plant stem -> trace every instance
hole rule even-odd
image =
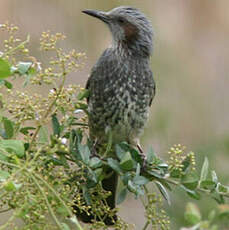
[[[40,176],[36,174],[34,176],[36,177],[44,183],[44,185],[46,185],[49,190],[53,192],[53,193],[58,199],[60,201],[67,211],[70,217],[71,215],[72,217],[72,213],[69,208],[57,193],[53,188],[53,187],[48,184],[46,180],[45,180]],[[78,222],[77,218],[76,220],[75,218],[74,223],[76,224],[77,230],[83,230],[83,229]]]
[[[173,180],[169,178],[164,178],[165,181],[176,186],[179,186],[180,184],[180,182]],[[211,194],[211,190],[204,189],[199,187],[197,187],[196,190],[200,192],[205,193],[209,195]],[[218,192],[218,194],[223,196],[229,198],[229,194],[227,193],[222,192]]]
[[[46,120],[49,114],[52,110],[53,106],[54,106],[59,96],[62,91],[62,89],[63,89],[66,78],[67,73],[66,73],[64,61],[62,61],[62,81],[59,87],[59,89],[57,93],[55,98],[49,106],[41,120],[40,125],[39,123],[33,135],[29,145],[28,152],[31,150],[32,143],[35,141],[36,137],[38,134],[42,126],[42,122]],[[57,55],[59,59],[61,58],[60,54],[57,50]]]
[[[27,39],[21,43],[17,46],[9,50],[2,55],[5,56],[6,56],[12,53],[17,50],[22,46],[23,46],[30,41],[30,35],[27,35]]]
[[[51,214],[52,217],[54,221],[60,230],[64,229],[63,228],[63,227],[57,218],[48,200],[44,190],[43,189],[40,185],[38,181],[36,179],[31,173],[30,176],[31,178],[37,186],[42,195],[44,199],[50,214]]]
[[[150,223],[151,222],[147,221],[144,226],[142,230],[146,230]]]
[[[3,164],[4,164],[8,166],[13,167],[20,169],[21,167],[15,164],[10,163],[2,160],[0,160],[0,163]]]
[[[0,226],[0,230],[2,230],[6,229],[7,226],[9,226],[16,216],[17,215],[11,215],[11,216],[4,225]]]

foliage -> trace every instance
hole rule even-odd
[[[69,74],[81,68],[84,55],[75,51],[65,52],[58,43],[66,37],[59,33],[53,35],[48,32],[42,33],[40,44],[41,51],[46,52],[50,59],[48,63],[41,63],[31,56],[27,47],[30,37],[23,41],[16,37],[18,28],[8,23],[0,25],[0,29],[9,34],[9,39],[4,41],[4,50],[0,54],[0,81],[2,94],[0,96],[0,189],[0,207],[2,212],[12,210],[12,215],[0,229],[6,229],[9,225],[13,229],[20,229],[14,224],[16,219],[20,219],[25,223],[21,229],[70,229],[69,223],[73,224],[75,229],[107,229],[103,222],[103,218],[108,214],[111,218],[118,209],[111,210],[106,204],[106,198],[111,194],[101,188],[101,181],[106,177],[110,177],[105,172],[108,166],[120,175],[121,189],[118,196],[119,204],[124,201],[128,193],[133,193],[144,204],[146,221],[143,230],[148,228],[165,230],[169,228],[169,219],[162,207],[162,196],[170,204],[169,191],[173,191],[174,186],[179,187],[194,199],[200,199],[202,194],[207,194],[222,205],[225,201],[225,197],[229,197],[229,188],[219,182],[215,172],[211,171],[211,177],[208,177],[208,161],[206,157],[199,177],[195,167],[195,157],[193,152],[187,153],[181,145],[176,145],[170,149],[168,163],[162,160],[150,148],[144,161],[136,149],[126,143],[121,143],[112,147],[109,142],[99,154],[95,153],[93,144],[88,136],[87,113],[87,105],[85,100],[89,92],[77,85],[66,85],[66,79]],[[97,217],[91,225],[82,227],[74,213],[73,206],[83,212],[93,212]],[[202,224],[202,220],[199,214],[195,215],[191,211],[191,215],[187,214],[185,218],[192,224]],[[40,94],[25,90],[28,85],[34,89],[44,85],[49,86],[49,92]],[[119,217],[115,225],[115,229],[128,229],[129,225]],[[21,91],[15,90],[13,83],[15,79],[20,79],[23,87]],[[108,154],[111,149],[117,154],[113,157]]]
[[[206,230],[204,229],[213,230],[225,229],[228,227],[229,211],[229,205],[224,204],[219,205],[217,210],[212,210],[208,215],[206,219],[203,219],[203,218],[197,206],[193,203],[188,203],[186,207],[186,210],[184,216],[186,221],[189,226],[188,228],[183,228],[180,230]]]

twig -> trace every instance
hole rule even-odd
[[[30,35],[27,35],[27,39],[15,47],[9,50],[2,55],[5,56],[6,56],[12,53],[17,50],[21,47],[23,46],[30,41]]]
[[[52,217],[54,221],[60,230],[64,229],[63,228],[63,227],[57,218],[49,202],[45,193],[43,189],[38,182],[35,177],[31,174],[30,175],[31,178],[37,186],[42,195],[44,199],[50,214],[51,214]]]
[[[151,222],[147,221],[144,226],[142,230],[146,230],[150,223]]]
[[[56,102],[59,97],[60,93],[61,93],[64,86],[64,85],[66,78],[67,73],[65,69],[65,64],[63,60],[62,62],[62,70],[63,70],[61,75],[62,75],[63,78],[58,91],[55,98],[49,106],[41,120],[40,124],[37,127],[33,135],[29,145],[28,152],[31,150],[32,143],[35,141],[36,137],[38,134],[42,126],[42,121],[46,120],[46,119],[51,111],[52,111],[52,109]],[[57,50],[57,55],[60,60],[61,58],[60,53]]]
[[[43,182],[45,186],[47,186],[48,189],[53,192],[53,193],[59,201],[60,201],[67,211],[70,217],[71,215],[72,217],[72,213],[69,208],[57,193],[53,188],[53,187],[48,184],[47,181],[46,181],[40,176],[36,174],[33,175]],[[77,218],[76,221],[74,223],[76,224],[77,230],[83,230],[83,229],[78,222]]]
[[[175,185],[176,186],[180,186],[181,184],[177,181],[175,181],[169,178],[164,178],[164,180],[171,184]],[[211,194],[211,190],[204,189],[199,187],[197,187],[196,190],[197,191],[208,194],[209,195]],[[227,193],[222,192],[218,192],[218,194],[223,196],[229,198],[229,194]]]

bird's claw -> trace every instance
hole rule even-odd
[[[147,159],[145,155],[146,154],[141,153],[140,155],[142,162],[142,169],[145,170],[147,166]]]
[[[99,153],[98,155],[96,148],[97,142],[97,140],[95,140],[92,146],[91,151],[91,156],[94,157],[99,157]]]
[[[140,145],[139,143],[137,146],[137,147],[140,153],[140,155],[142,162],[142,169],[145,170],[147,165],[147,158],[143,151],[143,150]]]

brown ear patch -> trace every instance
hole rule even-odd
[[[138,35],[138,28],[134,25],[128,22],[129,23],[126,23],[123,27],[125,33],[125,37],[127,42],[130,42],[136,39]]]

